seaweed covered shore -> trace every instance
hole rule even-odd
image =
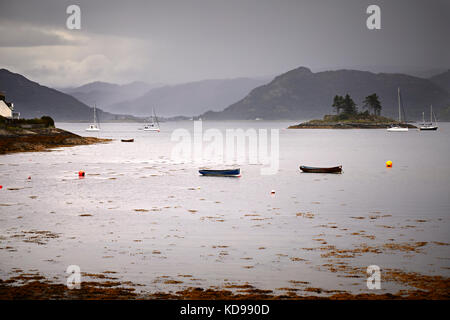
[[[56,128],[35,128],[31,129],[15,128],[13,129],[0,129],[0,154],[5,154],[17,152],[27,152],[44,151],[52,148],[73,146],[80,145],[86,145],[98,143],[104,143],[111,140],[92,137],[82,137],[71,132]]]
[[[308,288],[304,290],[310,294],[299,294],[295,288],[284,288],[285,293],[276,294],[271,290],[261,290],[247,283],[236,285],[228,285],[222,288],[216,287],[212,288],[186,287],[175,292],[137,292],[134,283],[120,281],[115,277],[109,274],[87,274],[89,281],[82,282],[79,288],[69,289],[65,284],[52,282],[38,274],[20,274],[7,280],[0,280],[0,300],[26,300],[59,299],[70,300],[74,299],[93,300],[136,300],[144,300],[148,299],[157,300],[278,300],[314,300],[318,299],[325,300],[441,300],[450,300],[449,288],[450,279],[439,276],[430,276],[413,273],[408,273],[398,270],[389,270],[386,274],[386,280],[396,282],[410,288],[409,290],[401,290],[394,294],[388,293],[376,294],[368,293],[354,294],[341,290],[328,291],[318,288]]]

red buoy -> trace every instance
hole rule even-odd
[[[84,177],[85,176],[85,172],[82,170],[81,169],[78,173],[79,177]]]

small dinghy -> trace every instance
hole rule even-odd
[[[134,139],[121,139],[121,142],[134,142]]]
[[[238,169],[222,169],[224,170],[216,169],[200,169],[199,172],[201,175],[210,176],[239,176],[240,174],[240,168],[236,168]]]
[[[302,172],[313,173],[342,173],[342,166],[330,167],[314,167],[304,166],[300,166],[300,170],[304,171]]]

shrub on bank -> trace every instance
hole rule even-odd
[[[33,128],[53,128],[54,126],[54,120],[49,116],[42,116],[41,118],[27,119],[10,119],[0,116],[0,123],[1,127],[6,128],[28,128],[26,127]]]

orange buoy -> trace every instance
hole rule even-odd
[[[4,188],[2,187],[4,186],[0,185],[0,189]]]
[[[392,161],[387,161],[386,164],[387,169],[388,168],[392,168],[393,164]]]

